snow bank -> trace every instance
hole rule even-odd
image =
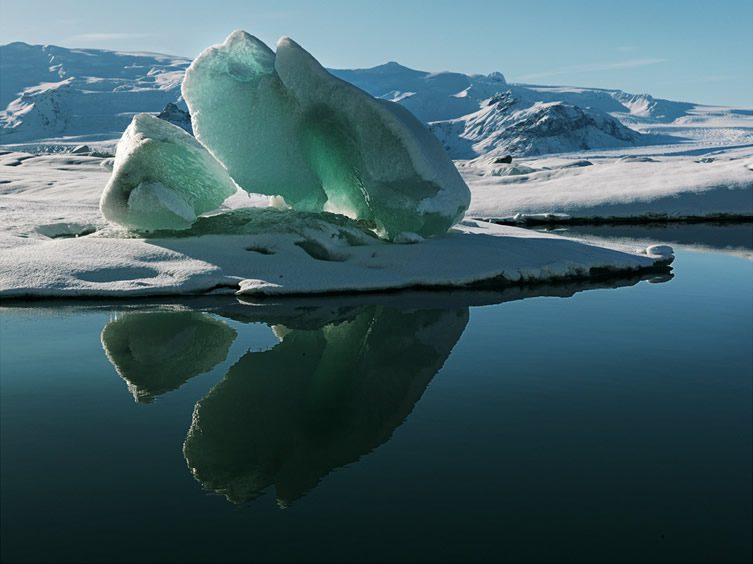
[[[595,271],[636,271],[672,261],[664,249],[658,254],[621,248],[606,248],[512,227],[467,221],[445,236],[408,245],[384,243],[339,216],[322,216],[282,210],[251,210],[230,234],[211,234],[215,231],[228,232],[227,217],[206,218],[201,227],[205,234],[166,238],[139,239],[93,236],[55,240],[11,247],[0,254],[0,297],[49,296],[135,296],[202,293],[215,291],[256,295],[273,295],[386,290],[400,288],[465,286],[481,282],[505,284],[590,276]],[[284,225],[279,232],[269,232],[267,225]]]
[[[637,252],[635,246],[591,245],[531,231],[470,221],[462,224],[443,237],[428,239],[405,237],[406,245],[383,242],[356,222],[341,216],[265,208],[241,209],[201,218],[180,236],[155,233],[149,239],[110,229],[99,214],[98,203],[107,175],[98,157],[62,155],[26,155],[17,153],[0,155],[0,162],[4,184],[0,185],[0,200],[4,220],[0,225],[0,297],[47,296],[148,296],[241,291],[251,295],[395,289],[422,286],[460,286],[485,281],[502,286],[513,283],[589,276],[592,269],[637,271],[669,260],[665,257]],[[266,201],[248,199],[239,192],[225,202],[238,206],[266,205]]]
[[[748,167],[753,161],[753,149],[748,148],[719,151],[708,150],[705,158],[697,154],[659,155],[630,158],[603,157],[595,158],[587,154],[577,154],[557,159],[525,160],[517,164],[534,170],[526,174],[504,176],[490,158],[457,163],[472,192],[472,202],[467,216],[481,218],[490,218],[523,223],[529,219],[549,218],[558,221],[569,218],[597,218],[601,220],[613,218],[666,218],[673,219],[727,216],[753,217],[753,173]],[[580,167],[568,166],[568,162],[588,157],[593,166]]]

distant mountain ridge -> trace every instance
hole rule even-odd
[[[502,95],[491,99],[477,112],[452,120],[432,122],[429,126],[453,158],[473,158],[483,154],[537,155],[607,147],[627,147],[664,142],[667,138],[642,134],[627,127],[606,113],[561,102],[537,102],[530,106],[520,104],[509,90]]]
[[[126,53],[93,49],[70,49],[48,45],[31,45],[16,42],[0,47],[0,143],[19,143],[59,137],[85,137],[89,139],[106,139],[120,136],[135,114],[141,112],[159,112],[170,102],[178,102],[183,74],[190,63],[189,59],[149,53]]]
[[[482,101],[507,88],[506,80],[501,73],[493,73],[489,75],[468,75],[452,72],[431,73],[407,68],[393,61],[373,68],[348,70],[338,69],[327,69],[335,76],[355,85],[373,96],[400,103],[420,119],[425,122],[456,118],[476,111]]]
[[[668,141],[666,135],[659,137],[641,133],[660,127],[662,133],[676,133],[671,126],[706,119],[696,111],[704,106],[603,89],[508,84],[503,74],[469,75],[453,72],[428,73],[391,62],[369,69],[330,69],[331,73],[377,97],[399,103],[429,125],[453,158],[471,158],[486,154],[508,153],[519,156],[583,150],[628,147]],[[117,139],[137,112],[152,112],[188,129],[179,87],[190,59],[151,53],[130,53],[92,49],[70,49],[56,46],[15,43],[0,46],[0,144],[34,143],[49,140],[72,142]],[[752,114],[746,110],[728,110],[737,117],[748,120]]]

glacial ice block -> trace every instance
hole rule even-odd
[[[373,221],[378,229],[392,238],[402,232],[411,232],[426,236],[438,235],[445,232],[462,217],[470,202],[470,192],[439,141],[415,116],[397,103],[376,99],[352,85],[330,75],[314,58],[291,39],[282,37],[277,44],[275,68],[282,82],[297,102],[297,126],[303,139],[306,160],[316,173],[328,198],[326,209],[354,217]]]
[[[279,40],[276,54],[255,37],[237,30],[221,45],[208,48],[190,65],[183,83],[183,95],[191,111],[193,127],[198,139],[222,162],[236,182],[248,192],[282,196],[294,209],[304,211],[331,211],[362,220],[390,239],[405,231],[427,236],[442,234],[462,217],[470,202],[470,192],[437,139],[417,118],[397,104],[377,99],[329,74],[312,56],[287,37]]]
[[[275,54],[261,41],[243,31],[236,31],[229,36],[223,44],[209,47],[194,60],[186,73],[182,86],[183,96],[189,108],[194,134],[225,167],[236,182],[248,192],[274,196],[283,195],[287,203],[295,209],[303,211],[321,211],[327,199],[319,181],[303,158],[300,136],[296,133],[294,114],[294,102],[279,79],[274,69]]]
[[[100,208],[104,217],[110,221],[135,229],[151,230],[160,229],[185,229],[191,226],[200,214],[214,210],[220,206],[225,199],[236,191],[236,186],[222,165],[195,139],[179,127],[148,114],[137,114],[118,143],[112,176],[101,197]]]

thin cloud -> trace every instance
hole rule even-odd
[[[66,39],[66,42],[103,42],[115,40],[133,39],[149,37],[154,34],[142,33],[87,33],[73,36]]]
[[[652,58],[654,59],[634,59],[609,63],[605,63],[568,66],[555,70],[544,72],[527,74],[516,78],[515,81],[526,81],[558,76],[573,74],[599,72],[654,65],[668,62],[667,59]]]

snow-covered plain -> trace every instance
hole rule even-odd
[[[0,297],[104,296],[125,297],[184,294],[235,293],[258,295],[370,291],[419,287],[459,287],[485,282],[494,286],[653,270],[672,261],[671,247],[636,248],[620,245],[599,246],[513,227],[466,220],[446,235],[412,244],[389,243],[379,239],[342,216],[311,214],[266,208],[266,198],[252,198],[239,193],[225,201],[230,206],[257,206],[233,210],[200,220],[181,237],[156,233],[146,238],[107,225],[98,212],[98,200],[111,172],[101,166],[105,159],[98,157],[7,153],[0,157],[3,180],[0,208],[4,220],[0,226]]]
[[[520,160],[510,164],[499,164],[489,157],[455,162],[472,191],[472,200],[468,216],[517,223],[537,222],[564,222],[570,220],[623,220],[723,218],[750,219],[753,215],[753,147],[731,148],[699,145],[694,148],[671,146],[648,147],[626,152],[585,152]]]

